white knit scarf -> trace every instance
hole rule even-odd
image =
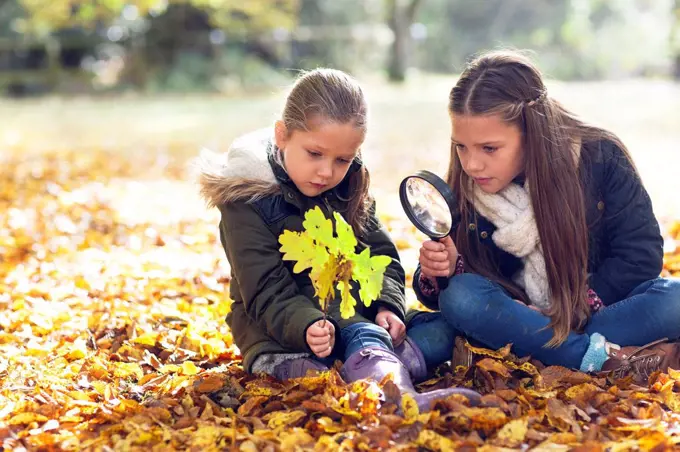
[[[544,258],[527,184],[523,187],[512,183],[494,195],[485,192],[475,183],[473,190],[475,199],[474,206],[478,213],[492,222],[497,228],[491,237],[498,247],[522,260],[524,265],[522,270],[515,275],[514,282],[524,289],[532,304],[545,311],[550,307],[549,288]]]

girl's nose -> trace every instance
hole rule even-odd
[[[464,167],[466,168],[466,172],[471,173],[482,171],[484,169],[484,165],[482,159],[478,158],[475,156],[469,156],[466,161]]]
[[[323,163],[319,168],[318,173],[319,176],[324,178],[325,179],[330,179],[332,175],[332,164]]]

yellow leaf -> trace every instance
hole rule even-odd
[[[88,352],[86,342],[83,340],[75,341],[65,356],[65,358],[71,361],[81,359],[87,356]]]
[[[328,306],[328,302],[335,297],[334,283],[335,283],[337,271],[337,259],[331,254],[321,270],[318,274],[313,274],[312,276],[315,289],[321,307],[323,311],[326,311]]]
[[[401,400],[401,408],[403,413],[406,420],[416,420],[420,414],[418,406],[416,401],[412,395],[408,393],[403,393]]]
[[[299,273],[309,268],[315,273],[319,273],[330,256],[327,250],[324,246],[317,246],[312,238],[305,232],[301,233],[285,230],[278,239],[281,246],[279,250],[283,253],[282,259],[288,261],[297,261],[293,270],[295,273]]]
[[[175,373],[180,371],[180,366],[173,364],[168,364],[161,366],[158,370],[159,372],[164,374],[171,373]]]
[[[369,248],[365,248],[354,260],[352,275],[353,279],[359,282],[360,287],[359,294],[361,300],[366,306],[370,306],[371,302],[377,299],[382,290],[385,270],[393,260],[388,256],[371,256]]]
[[[341,252],[346,255],[354,254],[357,244],[357,240],[351,226],[347,223],[340,213],[334,212],[335,223],[337,236],[338,247]]]
[[[523,442],[528,430],[528,420],[524,418],[513,420],[504,425],[498,433],[497,436],[500,445],[507,447],[519,447]]]
[[[138,380],[143,377],[143,372],[139,364],[135,363],[114,363],[114,370],[113,372],[116,377],[123,378],[135,377]]]
[[[342,296],[340,304],[340,314],[343,319],[349,319],[355,315],[355,307],[357,303],[355,298],[352,295],[350,290],[351,288],[350,284],[340,281],[338,284],[338,288],[341,292]]]
[[[425,447],[431,450],[446,451],[451,451],[455,450],[456,444],[449,439],[431,430],[422,430],[419,434],[418,438],[415,440],[416,445]]]
[[[36,413],[28,412],[23,412],[25,413],[20,413],[16,415],[9,419],[7,423],[10,425],[14,425],[29,424],[33,422],[44,422],[48,420],[46,416]]]
[[[328,248],[331,253],[337,252],[338,246],[338,241],[333,235],[333,224],[331,220],[326,218],[324,214],[317,205],[315,208],[310,210],[305,213],[305,218],[303,222],[303,226],[308,235],[319,244]]]
[[[314,438],[306,431],[300,428],[293,428],[290,432],[286,431],[282,431],[280,434],[281,442],[280,446],[282,451],[287,451],[300,450],[306,446],[313,446],[315,442]]]
[[[154,346],[159,335],[158,333],[152,332],[148,332],[144,334],[140,336],[139,336],[131,341],[132,342],[136,344],[146,345],[150,346]]]
[[[304,411],[297,410],[292,411],[277,411],[266,415],[263,420],[267,421],[267,424],[270,429],[274,429],[283,426],[294,424],[307,415]]]
[[[484,348],[479,347],[475,347],[466,342],[466,347],[473,353],[478,355],[487,356],[498,359],[503,359],[507,357],[510,353],[511,348],[512,344],[508,344],[502,348],[496,351],[494,351]],[[516,368],[520,366],[515,365]]]
[[[195,365],[192,361],[185,361],[182,363],[181,370],[181,374],[189,376],[194,375],[195,375],[201,371],[201,369],[196,366]]]

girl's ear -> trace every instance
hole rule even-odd
[[[283,150],[288,142],[289,136],[287,128],[282,120],[277,120],[274,127],[274,133],[275,143],[277,147],[281,150]]]

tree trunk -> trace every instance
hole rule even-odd
[[[388,76],[390,81],[397,82],[402,82],[406,79],[406,74],[409,64],[409,56],[411,41],[410,28],[414,20],[418,9],[422,3],[422,0],[410,0],[408,5],[402,6],[400,0],[387,0],[388,24],[394,35],[394,39],[391,46],[388,64]]]

